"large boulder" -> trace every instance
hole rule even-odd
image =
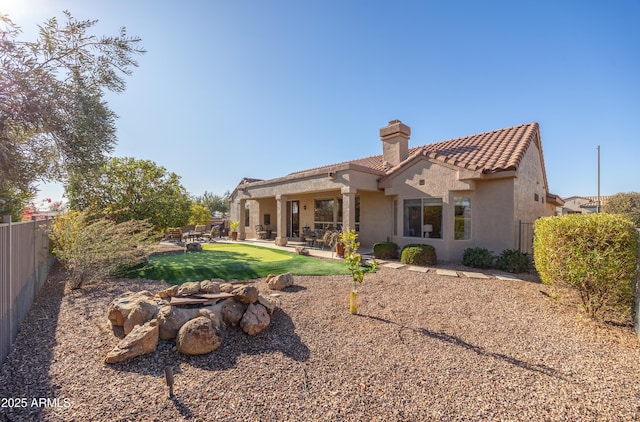
[[[187,243],[186,246],[186,250],[192,252],[199,252],[203,250],[202,246],[200,243],[194,242],[192,243]]]
[[[201,316],[209,318],[212,322],[218,333],[220,337],[222,337],[226,327],[223,321],[222,309],[220,307],[212,309],[207,307],[200,309],[198,316],[201,317]]]
[[[183,325],[178,334],[176,341],[177,350],[181,353],[189,355],[197,355],[209,353],[217,349],[221,344],[222,340],[213,322],[210,318],[204,316],[200,316],[189,321]]]
[[[275,275],[270,274],[266,279],[266,283],[271,290],[281,290],[288,287],[293,286],[294,283],[292,273],[283,273],[285,274]]]
[[[113,326],[123,326],[130,312],[142,301],[151,301],[153,296],[151,293],[145,290],[140,292],[126,292],[112,301],[109,306],[107,311],[109,320]]]
[[[200,282],[186,282],[181,285],[178,288],[177,296],[187,296],[193,294],[199,293],[200,289]]]
[[[234,298],[230,298],[221,302],[222,310],[223,320],[226,324],[234,327],[238,325],[247,308],[247,305],[241,302],[236,301]]]
[[[258,299],[259,293],[257,288],[253,286],[241,286],[236,288],[231,292],[234,296],[234,299],[240,302],[247,304],[255,303]]]
[[[197,317],[199,313],[199,309],[195,309],[181,308],[167,305],[160,308],[157,319],[159,324],[159,338],[165,340],[175,339],[179,330],[186,322]]]
[[[244,314],[240,322],[240,325],[243,331],[249,335],[254,335],[265,329],[270,324],[270,317],[265,307],[259,304],[250,304]]]
[[[158,323],[156,318],[144,324],[135,326],[131,332],[112,350],[108,353],[105,359],[105,363],[117,363],[138,356],[154,352],[158,344],[159,336]]]
[[[142,325],[155,318],[158,312],[159,308],[158,304],[152,300],[140,300],[137,304],[128,314],[123,325],[125,335],[128,335],[134,328],[136,326]]]

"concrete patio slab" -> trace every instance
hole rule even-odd
[[[413,266],[409,266],[407,269],[407,270],[415,272],[421,272],[425,273],[429,271],[429,269],[425,267]]]
[[[395,269],[397,269],[405,267],[405,265],[400,263],[388,263],[383,266],[385,267]]]

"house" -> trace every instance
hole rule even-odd
[[[435,246],[439,260],[460,261],[464,250],[471,247],[483,247],[496,252],[506,249],[516,249],[531,242],[530,235],[523,241],[523,222],[531,230],[531,223],[539,217],[555,215],[556,206],[562,206],[562,198],[549,193],[538,123],[531,123],[416,147],[409,147],[410,128],[397,119],[379,130],[383,154],[300,171],[270,180],[243,179],[231,194],[231,218],[240,221],[240,239],[256,237],[256,226],[274,233],[276,245],[285,245],[290,240],[299,240],[304,228],[321,232],[328,229],[354,228],[358,231],[361,244],[365,248],[381,241],[392,241],[401,246],[412,243],[423,243]]]
[[[561,215],[572,214],[578,213],[579,214],[584,214],[597,213],[608,199],[608,196],[586,196],[572,196],[564,199],[564,205],[561,209]]]

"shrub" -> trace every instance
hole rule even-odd
[[[373,245],[373,254],[376,259],[398,259],[398,245],[393,242],[380,242]]]
[[[495,262],[495,258],[491,251],[485,248],[475,247],[477,248],[469,248],[464,251],[463,256],[463,265],[476,268],[492,268]]]
[[[406,264],[427,266],[425,265],[435,265],[437,262],[437,257],[435,248],[431,245],[421,244],[410,244],[403,247],[401,254],[401,262]]]
[[[148,257],[151,244],[150,240],[153,233],[153,226],[145,221],[132,220],[120,223],[115,223],[111,220],[101,219],[94,221],[88,221],[85,213],[79,212],[68,212],[56,218],[53,222],[50,235],[53,245],[53,252],[64,265],[72,271],[71,278],[67,285],[72,289],[76,289],[88,282],[99,278],[117,274],[121,271],[141,263]]]
[[[569,288],[578,292],[583,306],[590,315],[598,320],[607,317],[622,317],[628,319],[634,298],[635,272],[638,259],[637,252],[638,235],[631,220],[624,216],[604,214],[574,215],[541,218],[535,222],[534,251],[535,264],[543,283],[551,287],[552,293],[557,294],[559,288]]]
[[[526,253],[516,250],[507,249],[502,251],[500,255],[496,259],[496,268],[500,270],[512,273],[520,273],[527,272],[531,265],[531,259]]]

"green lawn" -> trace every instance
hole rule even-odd
[[[165,281],[172,284],[180,284],[187,281],[199,281],[207,279],[218,278],[226,280],[243,280],[264,277],[270,274],[279,274],[289,272],[295,275],[319,275],[348,274],[342,261],[330,261],[299,255],[284,251],[242,244],[203,244],[203,252],[191,252],[178,254],[154,256],[146,263],[129,271],[127,278],[145,278]]]

